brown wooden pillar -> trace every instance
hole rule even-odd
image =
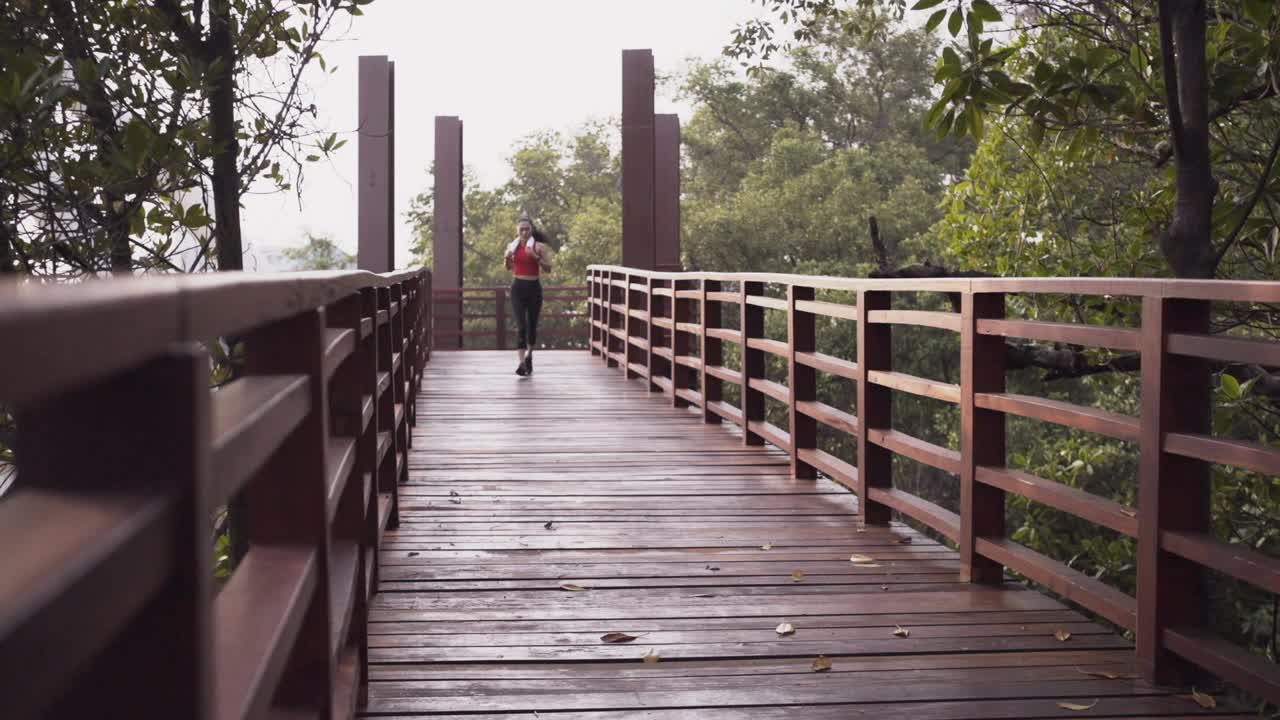
[[[626,267],[649,270],[655,269],[655,228],[654,219],[655,176],[654,83],[654,64],[652,50],[623,50],[622,145],[623,242],[622,261]]]
[[[463,123],[458,117],[439,116],[435,120],[435,147],[433,211],[433,268],[434,290],[460,290],[463,285]],[[450,302],[442,304],[439,326],[445,333],[438,341],[438,346],[447,349],[461,349],[463,337],[459,333],[462,329],[462,305],[460,293],[456,293],[457,303],[452,302],[454,294],[449,295]]]
[[[680,204],[681,182],[680,165],[681,134],[679,116],[672,114],[664,114],[655,116],[654,130],[655,134],[655,270],[671,272],[683,271],[681,257],[681,227]]]
[[[394,64],[385,56],[361,56],[359,60],[358,187],[358,268],[375,272],[387,272],[394,268],[394,73]]]

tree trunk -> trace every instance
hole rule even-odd
[[[213,160],[212,187],[214,204],[218,270],[243,270],[243,256],[239,206],[241,193],[238,164],[239,150],[235,119],[235,70],[237,62],[231,29],[231,8],[229,0],[215,0],[210,5],[209,59],[221,68],[213,80],[209,100],[212,138],[215,145]]]
[[[1206,47],[1206,0],[1160,0],[1159,18],[1166,96],[1175,165],[1176,205],[1172,222],[1160,235],[1161,250],[1174,273],[1177,277],[1211,278],[1216,273],[1217,259],[1212,242],[1212,210],[1217,187],[1212,175],[1209,146],[1209,110]]]

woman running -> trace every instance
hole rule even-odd
[[[517,223],[517,237],[510,245],[505,255],[505,265],[514,275],[511,290],[512,305],[518,328],[518,352],[519,362],[515,373],[523,377],[533,373],[532,351],[536,341],[537,326],[542,303],[542,288],[539,277],[542,270],[550,271],[549,249],[544,242],[545,238],[535,227],[527,214],[523,212]]]

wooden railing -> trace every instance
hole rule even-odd
[[[434,345],[438,350],[457,349],[510,349],[515,347],[515,325],[510,305],[510,288],[502,286],[437,289],[433,292],[434,303],[433,328]],[[544,286],[543,309],[538,330],[539,346],[585,349],[590,332],[586,303],[588,296],[586,286]]]
[[[19,444],[17,489],[0,502],[0,710],[3,717],[350,718],[365,691],[367,607],[376,584],[378,547],[384,530],[398,521],[398,485],[406,476],[409,429],[425,360],[430,277],[424,270],[383,275],[367,273],[231,274],[96,281],[74,286],[0,285],[0,401],[16,411]],[[247,493],[250,550],[219,592],[213,588],[212,510],[239,492]],[[240,377],[211,391],[208,342],[233,337],[244,345]]]
[[[1280,342],[1209,335],[1209,303],[1280,303],[1280,283],[1111,279],[1002,279],[868,280],[756,273],[663,273],[594,265],[589,272],[593,355],[669,396],[676,407],[700,407],[706,422],[730,421],[742,427],[747,445],[770,443],[789,453],[795,477],[814,478],[816,470],[856,491],[863,522],[884,524],[896,510],[957,543],[965,580],[998,583],[1007,567],[1135,633],[1139,664],[1150,681],[1175,684],[1186,660],[1272,702],[1280,702],[1280,667],[1211,633],[1200,581],[1208,568],[1275,594],[1280,592],[1280,559],[1210,536],[1208,464],[1219,464],[1280,476],[1280,448],[1210,435],[1210,361],[1280,367]],[[1005,337],[1132,351],[1141,355],[1141,418],[1005,391]],[[1021,416],[1137,443],[1140,455],[1139,510],[1006,466],[1005,416]],[[1005,537],[1005,493],[1016,493],[1137,540],[1138,591],[1135,598]],[[1139,297],[1143,309],[1140,329],[1007,319],[1006,294]],[[936,328],[960,334],[959,385],[895,372],[891,365],[891,329],[900,325]],[[893,428],[890,415],[892,392],[907,392],[960,406],[960,451],[935,445]],[[959,514],[892,486],[892,459],[897,454],[959,477]],[[816,317],[856,323],[856,358],[843,358],[816,351]],[[857,382],[857,416],[818,401],[815,385],[818,371]],[[923,292],[959,296],[960,312],[894,310],[892,296]],[[857,438],[857,467],[817,448],[818,422]],[[787,340],[764,337],[765,312],[786,313]],[[765,398],[787,405],[790,428],[784,429],[766,421]],[[766,354],[785,359],[789,381],[786,385],[765,378]],[[817,290],[856,294],[856,304],[815,300]],[[740,369],[723,367],[725,342],[742,348]],[[741,387],[740,406],[723,401],[725,382]],[[736,306],[738,330],[723,327],[725,305]]]

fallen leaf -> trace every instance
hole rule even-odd
[[[860,533],[864,533],[866,532],[866,528],[862,527],[860,527],[855,529],[855,532]]]
[[[457,491],[451,490],[450,492],[450,496],[459,496],[459,494]]]
[[[766,544],[760,546],[761,551],[762,550],[771,550],[774,546],[770,543],[766,543]]]
[[[455,504],[461,504],[463,500],[459,497],[451,497],[449,500],[450,503]]]
[[[887,584],[883,584],[879,587],[882,591],[886,591],[889,590],[889,586]]]
[[[801,570],[796,570],[791,573],[791,579],[795,582],[800,582],[804,580],[806,576],[805,572]]]
[[[713,566],[707,565],[704,569],[711,571],[719,571],[721,568],[718,566]]]
[[[910,633],[908,629],[903,628],[899,625],[895,625],[895,630],[893,631],[893,635],[898,637],[902,637],[904,638],[909,637]]]
[[[637,637],[621,632],[611,632],[601,636],[601,641],[610,644],[618,644],[631,642],[637,639]]]
[[[1062,642],[1066,642],[1072,637],[1071,633],[1061,628],[1059,628],[1055,631],[1054,636],[1058,641]]]
[[[1193,687],[1190,698],[1203,708],[1210,709],[1216,708],[1217,704],[1214,696],[1198,691]]]
[[[824,672],[832,670],[832,661],[825,656],[820,655],[811,663],[811,671],[816,672]]]
[[[660,656],[658,652],[655,648],[650,648],[642,657],[643,662],[647,664],[652,664],[656,663],[660,660]]]
[[[691,597],[695,598],[714,598],[718,596],[716,594],[708,593],[701,594],[696,594]]]
[[[562,584],[558,587],[563,590],[573,592],[582,592],[587,589],[575,584]]]
[[[878,568],[882,566],[877,563],[871,562],[873,563],[855,563],[854,567],[861,568]]]
[[[420,555],[420,553],[415,551],[416,552],[410,552],[408,553],[408,557],[416,557]]]
[[[1077,703],[1061,702],[1057,703],[1057,706],[1064,709],[1076,711],[1084,711],[1092,709],[1100,702],[1096,699],[1094,702],[1088,705],[1078,704]]]
[[[1127,516],[1132,518],[1137,516],[1137,510],[1130,508],[1125,507],[1121,509],[1121,513]]]
[[[910,544],[913,542],[913,538],[909,536],[903,537],[898,540],[898,544]]]
[[[790,623],[782,623],[776,627],[775,631],[778,635],[783,636],[791,635],[795,633],[795,627]]]
[[[858,554],[854,554],[850,556],[849,561],[853,563],[870,563],[874,562],[874,558],[864,555]]]
[[[553,521],[549,521],[544,524],[544,529],[548,530],[552,530],[556,527],[555,526]]]

